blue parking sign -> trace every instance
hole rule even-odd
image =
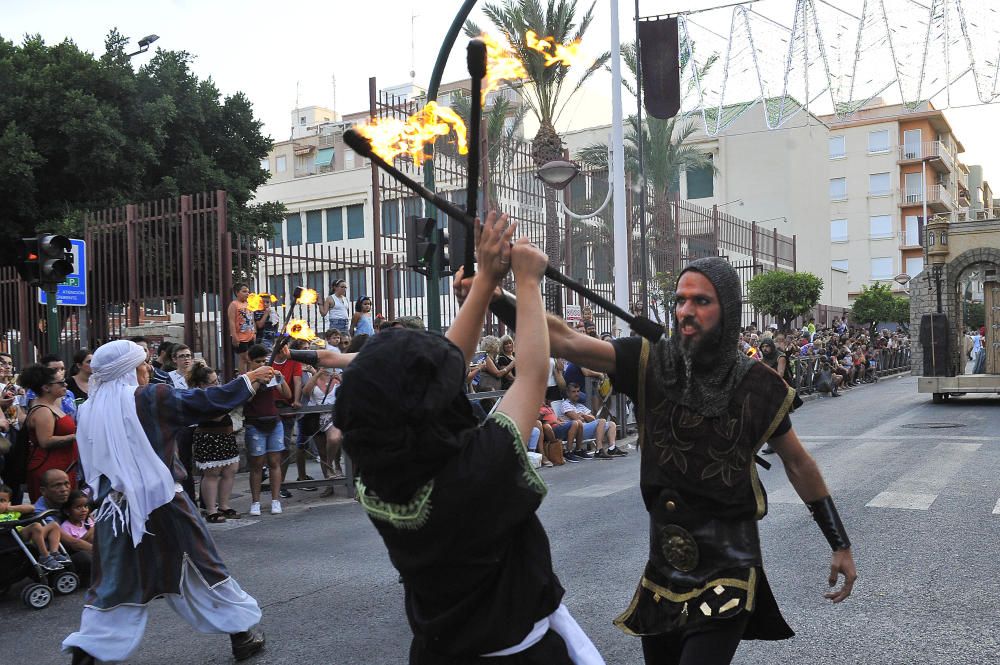
[[[74,270],[66,278],[64,282],[58,285],[56,295],[58,306],[77,306],[82,307],[87,305],[86,262],[86,245],[84,240],[71,238]],[[42,289],[38,289],[38,301],[43,305],[47,304],[46,294]]]

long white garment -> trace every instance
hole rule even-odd
[[[172,594],[165,597],[172,609],[199,632],[231,634],[248,630],[261,620],[261,611],[256,601],[244,591],[234,579],[230,578],[211,588],[190,562],[186,562],[182,576],[180,596]],[[148,617],[148,605],[121,605],[109,610],[101,610],[88,606],[83,607],[80,630],[68,636],[62,643],[63,650],[67,651],[74,647],[82,649],[99,660],[115,662],[126,660],[137,650],[143,636]]]
[[[138,384],[136,368],[146,360],[146,351],[130,340],[117,340],[103,345],[94,352],[91,364],[92,370],[89,399],[81,405],[78,418],[77,440],[82,466],[93,492],[97,497],[101,476],[107,477],[113,490],[124,496],[128,513],[122,513],[119,503],[109,495],[94,519],[121,520],[123,528],[131,531],[134,546],[138,546],[145,532],[145,524],[150,513],[174,498],[174,480],[169,469],[157,455],[147,437],[136,412],[135,394]]]
[[[537,622],[527,636],[518,645],[483,655],[483,657],[497,657],[513,655],[527,650],[539,642],[550,629],[559,634],[566,645],[567,650],[574,665],[605,665],[605,661],[589,638],[572,616],[565,604],[560,604],[556,611]]]

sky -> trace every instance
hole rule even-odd
[[[224,95],[242,91],[250,98],[267,134],[277,141],[289,138],[291,113],[297,106],[322,105],[346,114],[368,108],[368,77],[375,75],[380,88],[409,82],[411,68],[418,84],[426,86],[442,38],[461,3],[457,0],[330,0],[323,2],[244,0],[90,0],[3,0],[0,37],[19,43],[25,34],[39,33],[49,43],[69,38],[82,48],[100,55],[107,32],[114,27],[134,41],[152,32],[160,36],[154,47],[187,51],[195,56],[193,69],[201,78],[212,77]],[[1000,183],[1000,135],[990,123],[997,110],[989,106],[975,106],[947,111],[955,133],[967,148],[962,160],[968,164],[984,164],[987,179]],[[610,121],[610,76],[602,73],[594,77],[579,100],[571,106],[557,127],[577,129]],[[594,55],[610,48],[610,0],[596,0],[595,18],[582,49]],[[683,9],[689,11],[729,4],[729,0],[641,0],[641,14],[650,15]],[[634,1],[618,2],[621,41],[634,40]],[[443,80],[465,78],[463,38],[459,38]],[[728,33],[730,9],[696,16],[707,27]],[[791,13],[794,0],[763,0],[757,7],[776,16]],[[133,58],[137,67],[149,60],[152,51]],[[489,24],[477,8],[472,17],[482,26]],[[626,96],[626,110],[635,103]]]

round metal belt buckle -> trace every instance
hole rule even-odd
[[[698,546],[692,535],[682,527],[675,525],[667,525],[661,528],[661,546],[666,561],[673,567],[682,572],[689,572],[697,567],[699,556]]]

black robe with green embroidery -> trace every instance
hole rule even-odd
[[[364,487],[364,469],[357,482],[359,499],[386,544],[392,563],[402,575],[408,619],[414,634],[410,662],[449,663],[510,647],[520,643],[536,623],[557,609],[565,592],[552,569],[550,547],[546,533],[535,513],[547,489],[528,461],[522,441],[512,420],[497,412],[478,431],[474,438],[404,505],[383,502]]]

